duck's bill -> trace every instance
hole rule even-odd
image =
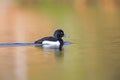
[[[70,37],[69,36],[65,34],[63,37],[66,38]]]

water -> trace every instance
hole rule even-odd
[[[44,10],[46,12],[41,12],[33,10],[27,10],[16,8],[13,9],[11,8],[4,10],[0,14],[2,14],[2,19],[0,19],[0,27],[0,37],[0,74],[0,80],[119,80],[120,78],[120,25],[119,21],[120,21],[119,7],[115,6],[112,8],[106,10],[106,6],[105,8],[96,6],[94,7],[89,6],[89,8],[84,6],[82,10],[82,8],[77,8],[76,11],[72,11],[66,10],[66,11],[59,14],[54,12],[56,11],[51,12]],[[62,51],[60,51],[56,49],[45,49],[38,47],[34,47],[34,46],[33,42],[37,40],[42,37],[52,35],[55,29],[57,29],[60,28],[64,30],[65,34],[69,35],[68,36],[67,38],[62,38],[66,41],[69,41],[64,46]],[[17,43],[20,42],[22,43]],[[71,45],[66,45],[69,44]]]

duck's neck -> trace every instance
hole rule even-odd
[[[55,37],[56,39],[61,40],[63,39],[60,37]]]

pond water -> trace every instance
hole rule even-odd
[[[8,17],[7,26],[11,26],[9,27],[0,27],[1,28],[0,33],[1,37],[0,39],[1,43],[21,42],[26,43],[24,42],[32,43],[38,39],[45,36],[53,34],[54,30],[59,28],[63,29],[65,33],[69,36],[63,40],[71,42],[74,44],[66,45],[64,46],[62,51],[60,51],[53,49],[48,49],[46,50],[41,48],[37,48],[33,46],[25,46],[5,47],[1,47],[0,50],[0,80],[119,80],[120,78],[120,21],[120,15],[118,10],[110,11],[106,11],[101,8],[96,10],[97,9],[92,8],[88,8],[79,12],[79,11],[76,13],[71,11],[71,13],[69,14],[48,15],[48,14],[39,13],[29,10],[28,11],[19,9],[20,10],[15,10],[11,11],[12,9],[8,11],[8,13],[12,13],[6,17]],[[6,26],[6,24],[2,23],[0,25],[5,26]],[[6,20],[1,20],[2,22],[6,22]],[[12,20],[11,18],[12,15]]]

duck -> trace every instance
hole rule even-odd
[[[57,29],[57,31],[56,29],[53,35],[53,36],[44,37],[34,42],[34,44],[42,44],[40,45],[35,46],[37,47],[48,48],[52,48],[62,50],[62,49],[64,42],[62,38],[63,36],[64,38],[64,31],[61,29]]]

